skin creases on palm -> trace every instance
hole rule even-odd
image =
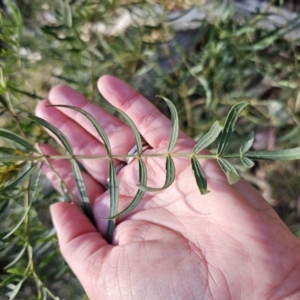
[[[94,227],[75,205],[67,203],[56,203],[51,208],[53,220],[57,232],[62,254],[82,284],[90,299],[169,299],[170,295],[177,299],[290,299],[299,297],[300,256],[298,239],[293,236],[272,208],[255,189],[243,180],[231,186],[217,164],[212,161],[200,161],[207,178],[209,194],[202,196],[199,192],[188,158],[174,157],[176,172],[175,181],[168,189],[151,193],[147,192],[137,207],[129,214],[117,220],[113,242],[110,246],[103,237],[106,231],[109,208],[109,195],[105,187],[107,176],[107,161],[80,160],[87,171],[83,175],[91,201],[98,229]],[[107,131],[113,149],[118,153],[127,153],[135,143],[130,129],[123,123],[86,100],[83,96],[67,87],[59,86],[51,90],[48,99],[38,105],[36,113],[63,131],[71,141],[76,153],[90,155],[82,149],[93,149],[98,153],[106,153],[104,148],[91,125],[78,115],[61,108],[45,108],[46,103],[72,105],[83,108],[98,118]],[[111,76],[103,76],[98,83],[99,91],[111,104],[124,111],[135,123],[142,136],[152,148],[144,153],[162,153],[167,147],[171,123],[155,107],[123,82]],[[137,159],[117,172],[120,187],[119,212],[130,203],[137,189],[138,177],[138,164]],[[164,158],[145,158],[148,174],[148,185],[158,187],[163,185],[165,177]],[[70,164],[56,161],[52,165],[63,177],[70,178],[68,185],[75,190]],[[176,152],[189,152],[195,142],[180,132]],[[43,171],[53,184],[58,185],[51,171],[45,167]],[[44,144],[43,151],[54,154],[54,150]]]

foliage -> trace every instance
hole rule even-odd
[[[33,144],[44,142],[54,143],[38,124],[45,126],[58,136],[67,151],[81,195],[84,211],[92,217],[77,161],[66,138],[51,125],[32,115],[36,103],[47,95],[49,88],[57,83],[65,83],[80,91],[99,105],[104,105],[104,101],[98,94],[95,87],[96,80],[100,75],[108,73],[118,76],[135,86],[173,120],[168,152],[160,155],[166,155],[166,179],[163,188],[170,186],[174,179],[175,171],[172,156],[181,154],[173,152],[179,128],[193,136],[197,142],[191,154],[185,154],[190,161],[201,194],[208,193],[205,175],[197,158],[216,159],[232,184],[254,164],[252,160],[280,160],[299,159],[299,131],[298,50],[298,44],[285,41],[281,30],[266,31],[259,28],[258,23],[266,15],[258,12],[240,23],[234,20],[230,11],[217,19],[205,18],[198,28],[183,33],[187,40],[170,26],[167,16],[171,7],[161,4],[161,10],[157,10],[151,1],[136,2],[111,0],[107,1],[77,0],[69,1],[55,0],[50,2],[40,0],[9,2],[6,11],[0,12],[0,132],[0,205],[1,223],[0,240],[1,293],[9,299],[70,299],[82,299],[83,292],[60,256],[47,208],[51,202],[69,197],[62,178],[62,197],[50,188],[45,189],[46,180],[40,173],[39,163],[45,158]],[[78,110],[91,121],[106,146],[107,156],[100,158],[108,160],[110,183],[108,187],[111,198],[110,226],[107,239],[111,239],[115,218],[128,213],[135,208],[145,193],[157,190],[147,186],[147,170],[143,160],[141,137],[132,121],[120,111],[108,108],[124,119],[132,129],[138,149],[136,157],[139,163],[139,188],[130,205],[122,212],[118,212],[118,186],[109,139],[101,127],[88,113],[73,107],[68,108]],[[113,27],[123,11],[130,13],[134,25],[121,32],[109,35],[98,30],[103,25]],[[286,150],[260,151],[252,130],[258,136],[274,128],[277,148]],[[138,15],[142,11],[147,15],[144,19],[160,21],[149,23],[141,23]],[[179,1],[176,8],[189,8],[198,4],[192,3],[185,6]],[[202,154],[202,149],[211,146],[211,154]],[[298,23],[294,20],[287,31]],[[165,97],[154,98],[155,93]],[[260,162],[254,167],[260,169]],[[292,177],[299,176],[294,171]]]

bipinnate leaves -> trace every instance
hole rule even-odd
[[[220,139],[217,150],[217,155],[220,156],[223,154],[229,144],[233,131],[234,133],[235,124],[241,112],[248,104],[249,103],[243,102],[239,102],[232,107],[228,114],[221,134]]]

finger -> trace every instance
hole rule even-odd
[[[88,100],[84,96],[67,86],[62,85],[52,88],[49,94],[49,100],[52,105],[68,105],[77,107],[82,109],[94,116],[97,121],[101,125],[108,136],[113,150],[113,154],[125,154],[131,149],[134,144],[134,139],[130,128],[120,120],[106,111],[102,108]],[[56,107],[63,113],[82,127],[96,139],[102,142],[101,138],[92,124],[85,116],[80,113],[67,108]]]
[[[50,103],[47,99],[39,103],[36,108],[36,115],[44,119],[52,124],[62,132],[70,141],[72,145],[74,155],[96,156],[107,155],[106,151],[103,145],[86,131],[77,123],[55,108],[53,107],[47,107]],[[84,160],[80,160],[88,172],[97,180],[104,185],[106,184],[108,171],[108,164],[106,159],[86,159]],[[56,140],[58,139],[54,135],[50,133]]]
[[[165,147],[169,140],[171,129],[171,121],[160,112],[154,105],[125,83],[118,79],[112,76],[107,75],[100,78],[98,82],[98,88],[101,94],[113,105],[125,112],[134,122],[142,135],[152,148]],[[181,132],[180,135],[185,137],[186,140],[192,140]]]
[[[82,284],[90,299],[98,299],[99,295],[93,294],[93,288],[98,280],[101,273],[101,266],[103,266],[106,258],[112,247],[113,246],[108,245],[101,235],[91,223],[85,215],[81,212],[79,208],[74,205],[66,203],[57,203],[51,206],[51,214],[53,222],[57,232],[61,252],[67,262],[79,280]]]
[[[71,164],[68,160],[56,159],[47,158],[48,162],[50,163],[51,167],[45,162],[42,167],[42,172],[48,179],[52,184],[56,190],[60,192],[61,178],[68,187],[79,200],[80,196],[74,177]],[[96,199],[100,197],[104,191],[104,188],[94,179],[90,175],[83,171],[82,170],[82,174],[88,195],[89,198],[92,204],[94,203]],[[39,146],[44,155],[50,156],[52,155],[56,155],[60,154],[50,146],[45,144],[39,145]]]

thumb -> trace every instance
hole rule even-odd
[[[79,280],[82,284],[88,295],[93,294],[92,283],[93,282],[97,281],[96,274],[101,274],[100,268],[103,264],[103,260],[111,249],[112,247],[105,240],[89,220],[82,212],[78,206],[70,203],[55,203],[50,208],[53,222],[56,229],[61,252],[63,256]],[[93,278],[91,278],[91,274],[93,274]]]

